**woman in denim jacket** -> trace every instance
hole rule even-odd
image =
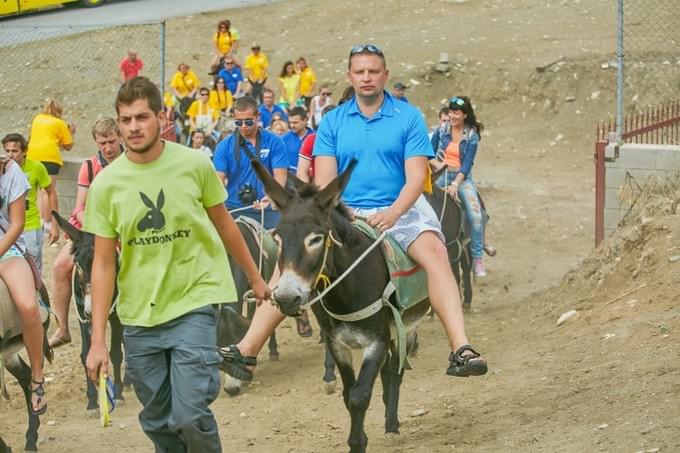
[[[450,98],[449,106],[449,121],[442,123],[435,134],[438,139],[438,145],[436,151],[436,157],[432,164],[436,171],[446,165],[448,170],[437,180],[437,185],[442,188],[450,195],[461,200],[465,210],[471,230],[471,250],[473,261],[473,271],[477,277],[485,277],[486,273],[483,261],[483,254],[485,249],[484,238],[484,230],[486,219],[471,172],[480,139],[480,134],[484,127],[482,123],[478,122],[469,98],[464,96]],[[486,252],[493,256],[495,250],[489,245]]]

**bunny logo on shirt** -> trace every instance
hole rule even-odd
[[[147,234],[133,237],[126,241],[128,246],[151,246],[168,244],[178,239],[190,238],[191,229],[179,229],[172,232],[164,232],[166,225],[166,218],[162,211],[165,204],[165,196],[163,190],[161,189],[154,203],[150,197],[143,192],[139,192],[141,200],[148,210],[137,224],[136,229],[141,233]]]
[[[153,231],[161,231],[165,226],[165,217],[161,211],[164,205],[165,201],[163,190],[161,189],[159,193],[155,204],[147,195],[140,191],[140,196],[143,202],[149,209],[149,210],[137,224],[137,228],[141,233],[149,229],[153,229]]]

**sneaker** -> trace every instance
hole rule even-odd
[[[486,277],[486,273],[485,268],[483,262],[481,258],[477,258],[473,259],[473,271],[475,276],[478,277]]]

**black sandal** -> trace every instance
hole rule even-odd
[[[447,375],[459,377],[477,376],[486,374],[488,370],[487,364],[480,354],[473,349],[470,345],[463,345],[454,353],[452,351],[449,357],[450,364],[446,372]],[[467,351],[471,353],[463,355],[462,354]]]
[[[253,377],[253,372],[246,367],[249,366],[257,366],[257,358],[253,356],[243,356],[236,345],[230,345],[226,347],[218,349],[219,354],[222,356],[223,360],[220,366],[222,370],[234,378],[244,381],[252,381]]]
[[[39,416],[45,414],[47,410],[47,404],[41,407],[40,406],[44,400],[45,394],[44,385],[45,381],[38,381],[32,380],[31,387],[31,394],[35,394],[37,397],[36,404],[40,407],[38,410],[34,410],[33,401],[32,396],[31,399],[30,410],[32,415]],[[33,388],[33,384],[37,384],[37,387]]]

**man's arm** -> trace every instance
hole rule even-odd
[[[283,187],[285,187],[287,182],[288,173],[288,169],[286,168],[274,168],[273,171],[273,176],[276,181]]]
[[[58,200],[56,191],[52,183],[44,188],[45,191],[48,197],[49,206],[50,212],[54,211],[58,211]],[[52,244],[57,241],[59,234],[59,229],[58,224],[54,218],[53,220],[49,234],[49,243]]]
[[[99,368],[103,374],[108,374],[108,352],[106,347],[105,332],[114,291],[116,272],[116,249],[117,239],[95,236],[95,243],[91,277],[92,291],[92,324],[91,347],[86,361],[89,378],[97,383]]]
[[[337,159],[333,156],[315,156],[315,182],[321,189],[328,185],[331,181],[337,177]]]
[[[249,252],[246,244],[233,218],[228,212],[223,203],[205,209],[208,215],[219,235],[228,253],[233,256],[239,266],[243,269],[254,292],[257,299],[268,299],[271,295],[271,291],[262,278],[254,261]]]

